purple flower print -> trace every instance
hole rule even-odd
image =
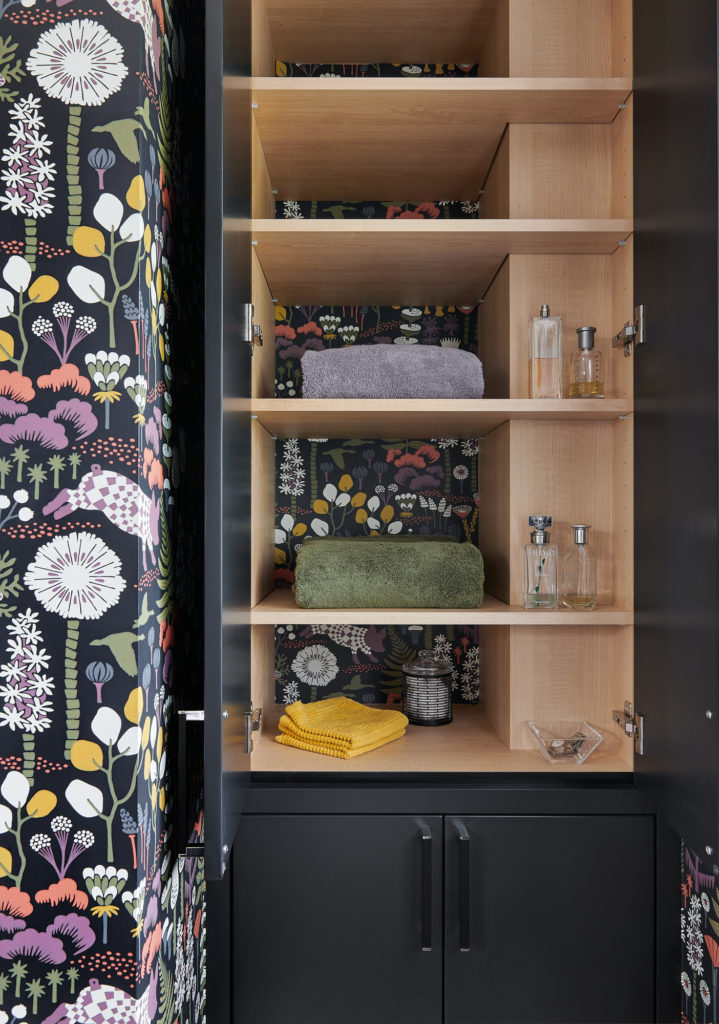
[[[0,940],[0,958],[13,960],[21,956],[27,956],[38,960],[43,963],[58,964],[65,962],[67,956],[61,941],[45,932],[39,932],[33,928],[28,928],[15,934],[12,939],[6,939]]]
[[[30,846],[33,851],[39,854],[52,865],[60,881],[65,878],[70,864],[81,854],[90,848],[95,843],[94,835],[89,830],[83,829],[76,831],[72,838],[72,842],[68,848],[72,823],[69,818],[59,815],[51,820],[50,827],[60,851],[60,863],[58,864],[53,850],[51,837],[46,833],[36,833],[30,840]]]
[[[26,923],[24,920],[16,918],[10,915],[0,912],[0,932],[8,932],[12,934],[26,928]]]
[[[13,444],[22,440],[32,441],[47,449],[60,450],[68,447],[69,441],[62,425],[33,413],[19,416],[14,422],[0,425],[0,443]]]
[[[96,941],[96,936],[88,919],[72,912],[67,915],[57,915],[44,931],[28,928],[18,932],[10,939],[0,940],[0,958],[13,960],[21,956],[31,957],[43,963],[60,964],[68,960],[68,950],[72,957],[90,948]],[[69,938],[67,951],[59,935]]]
[[[72,952],[74,956],[90,948],[96,941],[95,933],[86,917],[73,913],[65,915],[57,915],[52,924],[46,928],[47,935],[54,936],[60,935],[67,936],[72,941],[73,947]]]
[[[83,340],[95,331],[97,326],[96,320],[90,316],[81,316],[77,318],[74,329],[70,335],[70,327],[74,313],[74,307],[69,303],[62,300],[53,304],[52,311],[60,330],[62,341],[62,349],[59,348],[52,322],[44,317],[38,317],[32,324],[33,333],[53,350],[61,366],[66,364],[74,348]]]
[[[54,422],[60,420],[73,425],[76,431],[76,441],[88,436],[97,429],[98,422],[92,410],[91,404],[76,398],[65,400],[60,400],[52,411],[48,414],[48,418]]]

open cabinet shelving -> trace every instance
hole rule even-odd
[[[404,53],[408,35],[381,0],[253,0],[253,77],[250,82],[228,71],[224,81],[225,182],[224,259],[229,269],[251,241],[254,319],[266,342],[254,350],[251,397],[225,396],[224,415],[252,416],[252,592],[250,612],[226,610],[224,622],[251,624],[252,703],[263,708],[262,728],[255,734],[250,768],[260,772],[442,772],[541,773],[548,769],[523,726],[526,720],[588,719],[607,737],[588,764],[563,764],[554,771],[624,773],[633,769],[633,748],[611,713],[633,697],[633,408],[631,363],[610,339],[633,314],[632,251],[631,4],[625,0],[578,0],[569,8],[559,0],[448,0],[438,20],[436,1],[411,3],[413,54]],[[481,609],[301,610],[288,590],[274,590],[274,440],[295,437],[479,437],[480,548],[485,559],[487,596]],[[279,624],[320,623],[480,624],[482,653],[480,705],[457,707],[456,722],[445,730],[410,729],[404,740],[345,763],[275,745],[274,627]],[[274,304],[353,305],[473,305],[480,301],[479,355],[484,363],[487,399],[472,401],[275,399]],[[590,613],[527,611],[522,607],[523,554],[529,513],[554,514],[554,540],[566,551],[572,522],[589,521],[598,567],[598,607]],[[593,322],[607,365],[607,400],[533,402],[528,396],[526,323],[544,301],[564,316],[564,387],[577,326]],[[482,192],[477,220],[275,220],[275,200],[474,199]],[[320,62],[479,60],[484,78],[434,80],[274,77],[275,59]],[[242,142],[234,112],[247,98],[252,93],[253,200],[249,211],[236,194],[232,168]]]

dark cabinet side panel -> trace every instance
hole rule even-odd
[[[638,1024],[654,1021],[653,819],[649,817],[560,816],[552,817],[479,817],[447,818],[445,825],[446,928],[445,1015],[446,1024],[615,1024]],[[468,854],[464,878],[462,857]]]
[[[435,1024],[442,1021],[442,821],[440,817],[311,815],[245,816],[241,819],[232,867],[243,884],[235,889],[234,915],[241,921],[233,951],[236,1024]],[[430,950],[422,949],[431,922]],[[432,870],[423,877],[423,854],[431,858],[425,865]]]

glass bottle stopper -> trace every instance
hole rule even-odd
[[[528,518],[529,524],[533,529],[531,536],[531,542],[535,544],[544,544],[550,539],[547,531],[552,525],[552,516],[540,515],[530,515]]]
[[[590,528],[590,525],[582,524],[572,524],[572,527],[575,532],[575,544],[580,545],[584,545],[588,543],[587,532]]]
[[[546,304],[542,304],[540,308],[540,317],[549,317],[549,306]]]
[[[578,348],[581,350],[591,350],[594,346],[594,336],[596,332],[596,327],[586,326],[584,327],[577,328],[576,332],[578,336]]]

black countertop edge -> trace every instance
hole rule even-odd
[[[570,775],[558,775],[551,772],[543,773],[500,775],[493,773],[384,773],[355,773],[351,775],[336,773],[252,772],[250,776],[251,789],[274,788],[309,788],[314,790],[343,789],[385,789],[389,786],[399,790],[426,789],[447,790],[460,788],[485,791],[500,790],[555,790],[620,789],[634,788],[634,773],[598,773]]]

